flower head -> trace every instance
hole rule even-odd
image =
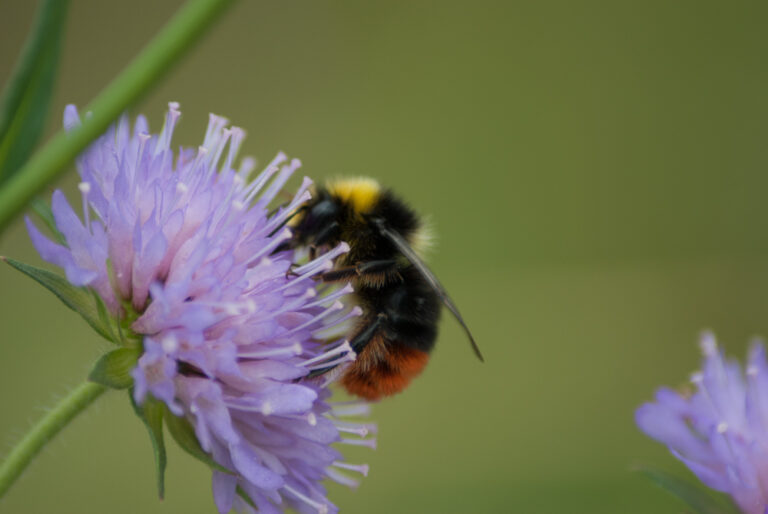
[[[361,312],[342,303],[351,288],[320,288],[313,277],[331,267],[333,259],[348,250],[346,243],[299,267],[293,267],[294,252],[280,250],[281,243],[292,236],[284,222],[310,195],[306,178],[293,198],[270,215],[267,209],[300,164],[280,153],[254,180],[248,180],[255,161],[245,158],[237,171],[233,166],[245,133],[237,127],[225,128],[227,120],[212,114],[202,146],[197,149],[182,148],[176,155],[171,149],[171,136],[181,113],[172,102],[160,135],[149,135],[146,119],[139,116],[132,131],[125,117],[78,159],[84,220],[80,219],[59,190],[53,194],[52,207],[56,225],[67,244],[53,243],[27,219],[31,239],[43,258],[63,268],[70,283],[94,289],[114,317],[129,321],[131,334],[140,342],[141,355],[133,372],[135,402],[162,401],[173,414],[189,421],[203,450],[230,473],[214,470],[213,491],[219,512],[228,512],[234,504],[247,511],[277,512],[287,505],[304,512],[335,512],[320,482],[327,477],[352,486],[357,482],[340,470],[367,472],[367,467],[345,464],[331,443],[342,441],[340,431],[365,437],[375,426],[338,421],[324,380],[299,380],[314,369],[355,359],[348,342],[326,343],[344,332],[346,321]],[[65,110],[64,123],[68,129],[80,123],[75,107]],[[341,408],[351,414],[365,414],[366,405]],[[374,446],[374,439],[351,438],[350,443]]]
[[[658,389],[655,402],[642,405],[636,412],[637,425],[649,436],[667,445],[672,453],[685,464],[707,486],[730,495],[744,512],[750,514],[764,514],[768,508],[768,364],[763,343],[756,342],[751,347],[745,373],[737,362],[725,359],[712,334],[704,333],[701,343],[704,359],[702,371],[694,373],[691,378],[696,390],[693,394],[684,395],[666,388]]]

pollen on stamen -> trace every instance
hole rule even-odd
[[[175,337],[169,336],[163,339],[161,343],[161,347],[166,354],[174,353],[178,348],[178,342]]]
[[[695,384],[701,384],[703,381],[703,376],[702,372],[698,371],[693,373],[690,376],[690,381]]]
[[[729,427],[728,423],[724,422],[722,422],[717,425],[716,429],[718,433],[723,434],[727,431]]]
[[[181,194],[183,194],[187,192],[189,188],[186,184],[182,182],[178,182],[176,185],[176,191]]]
[[[78,185],[78,190],[79,188],[80,192],[86,195],[90,192],[91,188],[91,184],[88,182],[80,182]]]

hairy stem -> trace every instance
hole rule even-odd
[[[0,464],[0,499],[2,497],[33,459],[47,443],[73,419],[103,393],[108,389],[92,382],[85,382],[72,391],[55,406],[40,420],[36,424],[12,450]]]

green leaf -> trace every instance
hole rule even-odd
[[[179,446],[188,453],[213,469],[226,473],[232,474],[233,472],[217,463],[208,453],[206,453],[200,445],[194,430],[189,421],[182,417],[177,417],[166,408],[165,415],[166,425],[169,431]]]
[[[12,76],[7,85],[0,103],[0,184],[17,171],[25,163],[38,141],[44,128],[58,64],[68,0],[45,0],[41,4],[33,30],[26,43]]]
[[[60,131],[38,151],[25,162],[23,167],[0,187],[0,233],[6,228],[16,214],[25,209],[29,201],[64,171],[75,157],[108,128],[111,123],[161,79],[235,0],[188,0],[165,26],[144,48],[139,54],[83,111],[93,113],[88,117],[84,118],[80,126],[69,131]]]
[[[97,362],[88,377],[90,381],[115,389],[125,389],[133,386],[133,379],[130,373],[136,365],[141,351],[137,348],[118,348],[103,355]]]
[[[68,282],[66,278],[52,272],[8,258],[2,257],[1,259],[45,287],[61,300],[65,305],[76,312],[100,335],[111,342],[119,343],[112,336],[111,322],[106,324],[99,316],[97,304],[88,289],[74,286]]]
[[[158,494],[161,500],[164,496],[164,476],[167,460],[162,428],[163,424],[163,418],[165,411],[165,407],[163,403],[148,396],[143,405],[140,406],[135,403],[133,389],[129,390],[130,400],[137,415],[141,418],[148,430],[153,448],[156,466]]]
[[[702,487],[698,485],[660,470],[645,467],[641,467],[636,470],[644,475],[660,487],[675,496],[682,501],[697,514],[738,514],[739,512],[734,506],[715,498]]]

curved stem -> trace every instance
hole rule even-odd
[[[85,382],[72,391],[46,414],[25,436],[10,452],[0,465],[0,499],[44,446],[78,414],[108,389],[92,382]]]
[[[163,76],[178,59],[206,31],[233,0],[189,0],[178,13],[112,83],[97,96],[84,110],[93,112],[91,116],[85,118],[80,126],[68,132],[60,131],[0,188],[0,233],[17,213],[23,209],[31,199],[60,173],[93,139],[102,134],[115,119]]]

